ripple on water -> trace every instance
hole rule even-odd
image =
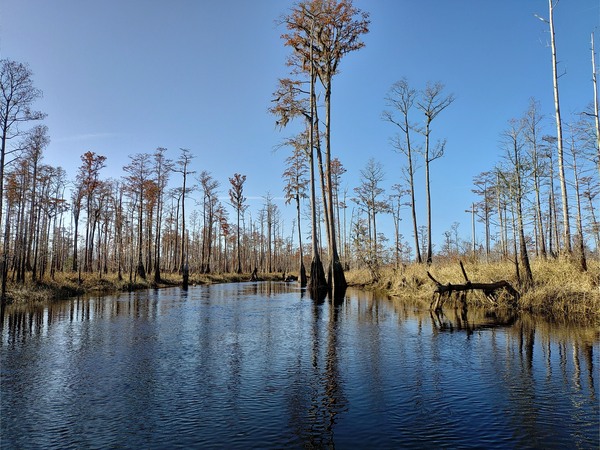
[[[522,323],[501,328],[465,330],[442,328],[428,316],[364,294],[351,294],[343,305],[316,304],[287,285],[254,284],[193,287],[184,295],[177,289],[108,298],[57,304],[33,332],[4,326],[1,345],[1,448],[283,448],[367,448],[459,448],[598,447],[598,416],[597,341],[583,343],[577,340],[582,333],[541,334]]]

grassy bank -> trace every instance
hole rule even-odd
[[[600,262],[590,260],[588,271],[583,273],[574,263],[564,260],[537,260],[532,263],[534,286],[526,291],[521,288],[516,278],[514,265],[508,262],[498,263],[464,263],[466,272],[472,282],[488,283],[503,280],[510,282],[521,294],[517,307],[518,309],[555,318],[571,318],[575,320],[590,320],[600,324]],[[403,267],[401,270],[383,269],[379,280],[374,282],[367,271],[351,271],[346,274],[349,284],[382,291],[396,298],[402,298],[420,302],[424,306],[429,307],[435,286],[427,275],[427,270],[442,284],[462,284],[464,280],[458,260],[450,263],[434,264],[430,267],[415,264]],[[467,302],[490,308],[495,307],[479,292],[468,292]],[[498,296],[498,306],[504,307],[508,304],[510,297],[502,292]]]
[[[7,291],[7,300],[9,304],[37,302],[44,302],[89,294],[90,295],[99,295],[153,288],[158,288],[182,285],[182,275],[167,273],[163,274],[160,283],[155,283],[150,277],[146,280],[139,278],[130,284],[128,276],[121,280],[114,274],[103,275],[99,277],[97,273],[93,274],[82,274],[80,279],[77,274],[57,274],[53,280],[47,279],[35,282],[30,282],[23,284],[9,283]],[[208,284],[246,281],[250,280],[250,274],[191,274],[189,280],[190,286]],[[261,279],[282,279],[282,274],[272,274],[268,275],[260,274]]]
[[[521,294],[517,309],[552,318],[592,321],[600,325],[600,261],[590,261],[588,272],[583,272],[572,262],[552,260],[548,261],[537,260],[532,263],[534,287],[526,291],[521,289],[515,275],[514,266],[510,263],[465,263],[465,269],[471,281],[484,283],[505,280],[511,283]],[[76,274],[61,274],[50,280],[22,285],[9,284],[8,303],[41,302],[87,294],[98,295],[135,290],[180,285],[182,281],[181,275],[164,273],[161,283],[140,279],[130,284],[128,278],[120,280],[114,275],[83,274],[80,280]],[[382,269],[379,280],[373,281],[367,270],[355,270],[345,273],[349,285],[379,291],[400,300],[416,303],[425,308],[429,307],[435,285],[426,274],[428,270],[441,283],[461,284],[464,280],[458,261],[441,264],[434,264],[430,267],[416,264],[408,265],[399,270],[388,268]],[[196,285],[246,281],[250,279],[250,274],[190,274],[189,285]],[[469,292],[466,302],[488,308],[495,308],[480,292]],[[501,291],[498,297],[498,307],[507,307],[511,297]],[[282,273],[260,274],[262,280],[282,280]]]

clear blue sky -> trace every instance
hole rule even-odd
[[[45,92],[37,107],[48,114],[46,121],[52,141],[46,152],[46,163],[64,167],[72,179],[80,163],[79,156],[89,150],[108,157],[104,177],[120,177],[128,155],[166,146],[172,159],[178,156],[180,148],[189,148],[196,157],[192,167],[197,171],[208,170],[220,183],[223,196],[229,187],[228,178],[236,172],[248,175],[245,190],[253,210],[258,210],[266,193],[281,198],[285,151],[273,148],[290,133],[278,130],[267,110],[278,78],[287,75],[285,59],[288,52],[279,36],[284,30],[274,22],[293,4],[286,0],[103,0],[0,0],[0,57],[28,63],[34,74],[34,84]],[[366,48],[346,56],[333,83],[332,150],[348,170],[342,182],[350,191],[359,184],[359,172],[372,156],[386,167],[385,188],[401,181],[400,168],[404,161],[388,142],[395,131],[392,125],[381,120],[385,96],[392,83],[405,76],[415,88],[424,87],[427,80],[441,81],[457,100],[434,121],[433,138],[447,138],[446,156],[432,164],[433,238],[437,244],[453,222],[461,222],[460,231],[467,240],[470,234],[470,216],[464,212],[475,198],[471,192],[473,176],[490,169],[500,160],[499,137],[509,119],[524,115],[530,96],[538,99],[547,118],[545,133],[554,134],[551,65],[548,28],[532,14],[548,17],[547,0],[426,0],[356,0],[354,5],[371,14],[371,32],[365,36]],[[560,0],[555,12],[562,109],[565,121],[592,102],[590,32],[600,35],[600,0]],[[410,223],[404,220],[402,233],[410,241]],[[424,201],[420,200],[419,222],[425,223]],[[279,203],[286,216],[293,217],[293,208]],[[424,192],[421,168],[418,190]],[[382,217],[383,228],[391,221]]]

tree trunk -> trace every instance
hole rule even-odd
[[[519,259],[519,255],[517,249],[517,241],[518,237],[517,232],[517,228],[515,214],[515,205],[511,205],[512,226],[513,238],[513,255],[514,261],[513,261],[515,268],[515,274],[518,284],[520,285],[522,284],[521,279],[522,281],[520,270]]]
[[[579,261],[582,271],[587,271],[587,262],[585,252],[583,232],[582,216],[580,192],[579,177],[577,166],[577,162],[575,144],[572,142],[573,170],[575,185],[577,216],[576,221],[578,237],[577,238],[577,242]]]
[[[517,180],[516,204],[517,210],[518,229],[520,246],[519,248],[521,263],[525,271],[524,287],[527,289],[533,285],[533,279],[532,272],[529,260],[527,247],[525,237],[522,204],[523,198],[522,169],[517,142],[515,136],[514,147],[515,169]]]
[[[502,259],[505,259],[507,255],[507,250],[506,227],[507,229],[506,219],[503,214],[502,195],[500,183],[500,176],[499,171],[496,175],[496,191],[497,209],[499,221],[500,234],[501,248],[501,255]]]
[[[0,307],[4,308],[6,301],[7,280],[8,276],[8,244],[10,237],[10,223],[11,205],[9,202],[7,209],[7,213],[5,219],[5,224],[4,237],[2,247],[3,250],[0,271],[1,282],[0,291]]]
[[[597,167],[598,173],[600,176],[600,124],[599,109],[598,100],[597,79],[595,58],[594,47],[594,33],[591,33],[591,40],[592,62],[592,76],[594,92],[594,117],[595,121],[596,141],[596,151]]]
[[[415,248],[416,262],[421,265],[422,261],[422,257],[420,249],[420,245],[418,235],[418,226],[416,210],[415,195],[414,170],[412,155],[412,150],[410,140],[409,124],[407,115],[405,115],[405,132],[407,144],[407,154],[409,178],[411,201],[411,211]]]
[[[307,284],[307,278],[306,271],[304,263],[302,242],[301,225],[301,219],[300,198],[299,194],[296,194],[297,217],[298,225],[299,254],[299,279],[301,287],[305,287]]]
[[[527,115],[526,124],[527,122],[527,138],[530,143],[533,174],[533,181],[535,193],[535,219],[538,230],[536,237],[536,241],[539,247],[542,258],[546,259],[547,255],[544,227],[542,218],[541,195],[541,186],[540,175],[541,169],[539,161],[538,140],[538,125],[541,119],[537,113],[537,103],[532,100]]]
[[[184,265],[187,263],[187,256],[185,252],[186,235],[185,232],[185,195],[186,187],[187,165],[187,158],[184,162],[183,171],[183,183],[182,192],[181,213],[182,221],[181,244],[181,258],[180,271],[183,272]]]
[[[123,212],[122,203],[123,191],[122,187],[119,191],[119,197],[116,216],[115,224],[116,228],[115,232],[117,240],[117,254],[118,276],[118,280],[121,281],[123,280],[122,270],[123,260]]]
[[[140,195],[140,205],[138,213],[138,252],[137,273],[142,279],[146,279],[146,274],[143,262],[143,226],[143,193],[141,190]]]
[[[91,205],[90,198],[91,194],[89,191],[86,195],[86,210],[87,216],[85,233],[86,233],[85,239],[85,243],[83,268],[86,273],[89,269],[90,260],[89,253],[89,242],[91,218],[91,212],[90,214]]]
[[[311,196],[312,255],[309,287],[312,299],[320,299],[327,288],[327,284],[323,267],[319,254],[317,234],[318,222],[317,224],[316,203],[315,162],[314,156],[315,152],[314,132],[316,103],[314,90],[315,79],[313,57],[311,44],[310,55],[311,66],[310,69],[310,114],[309,137],[310,182]]]
[[[330,256],[328,275],[328,286],[334,300],[343,298],[347,285],[345,278],[343,267],[340,260],[337,248],[336,227],[334,220],[333,195],[331,165],[331,83],[328,81],[325,91],[325,99],[326,119],[325,123],[326,129],[326,171],[327,197],[328,203],[326,206],[325,214],[329,216],[329,230],[328,241]]]
[[[237,269],[236,273],[241,274],[242,272],[241,257],[240,236],[240,213],[241,213],[239,205],[238,204],[237,211]]]
[[[431,227],[432,223],[431,214],[431,204],[430,181],[430,171],[429,167],[430,163],[429,158],[429,131],[426,136],[425,164],[425,172],[426,194],[427,216],[427,247],[426,262],[429,266],[432,262],[432,234]]]
[[[2,223],[4,192],[4,170],[5,162],[6,144],[8,128],[8,113],[4,112],[4,121],[2,125],[2,136],[0,152],[0,227]],[[2,252],[0,279],[1,277],[0,298],[0,304],[3,309],[6,301],[6,287],[8,272],[8,266],[7,243],[8,238],[5,232],[2,245]],[[8,105],[5,106],[8,110]]]
[[[569,255],[572,253],[569,215],[568,196],[564,164],[564,155],[562,129],[562,125],[560,111],[556,53],[555,36],[553,18],[553,0],[548,0],[549,6],[549,20],[551,39],[554,98],[556,120],[558,153],[559,175],[559,179],[561,188],[561,192],[563,215],[563,228],[564,241],[563,243],[565,252]]]
[[[158,196],[157,207],[157,214],[155,230],[155,246],[154,253],[155,251],[154,266],[154,279],[155,283],[159,283],[161,280],[160,259],[161,255],[161,228],[163,212],[163,195],[164,195],[162,186],[159,187],[160,191]],[[160,182],[162,183],[162,179]]]
[[[32,265],[31,256],[34,238],[33,238],[37,223],[37,216],[40,214],[36,214],[37,200],[36,201],[38,162],[39,158],[34,149],[34,154],[32,155],[33,169],[32,177],[31,200],[29,215],[29,227],[26,251],[26,269],[31,271],[33,267]],[[32,280],[35,281],[36,272],[32,272]]]

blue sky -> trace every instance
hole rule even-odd
[[[208,170],[220,182],[223,196],[229,187],[228,178],[236,172],[248,175],[244,191],[255,211],[261,206],[263,195],[282,196],[285,150],[273,150],[290,132],[278,130],[267,110],[278,78],[288,75],[285,60],[288,51],[279,37],[284,30],[275,20],[294,3],[286,0],[143,0],[0,0],[0,57],[28,63],[34,74],[34,84],[45,92],[37,107],[48,114],[46,121],[52,141],[46,152],[46,163],[64,167],[74,179],[80,155],[89,150],[108,157],[104,177],[120,177],[129,155],[166,146],[172,159],[185,147],[194,153],[193,170]],[[371,157],[385,165],[385,188],[401,181],[402,156],[393,151],[388,139],[396,132],[392,125],[381,120],[387,91],[394,82],[405,76],[414,88],[423,88],[428,80],[441,81],[457,100],[434,121],[433,138],[447,139],[446,155],[432,164],[433,239],[438,244],[453,222],[460,222],[461,235],[470,238],[470,216],[464,212],[475,198],[471,192],[473,176],[491,168],[500,160],[499,139],[509,119],[523,116],[531,96],[539,100],[546,117],[545,133],[554,134],[551,64],[547,26],[533,15],[548,16],[546,0],[454,0],[355,0],[355,5],[371,14],[371,28],[362,50],[346,56],[333,83],[332,150],[348,170],[342,182],[350,191],[359,184],[360,172]],[[596,0],[561,0],[555,10],[555,17],[562,109],[565,121],[592,102],[590,32],[600,35],[600,2]],[[421,224],[425,222],[423,169],[418,174],[418,213]],[[279,202],[290,228],[294,210]],[[406,218],[401,231],[410,240],[410,223]],[[387,230],[391,221],[383,216],[381,229]]]

